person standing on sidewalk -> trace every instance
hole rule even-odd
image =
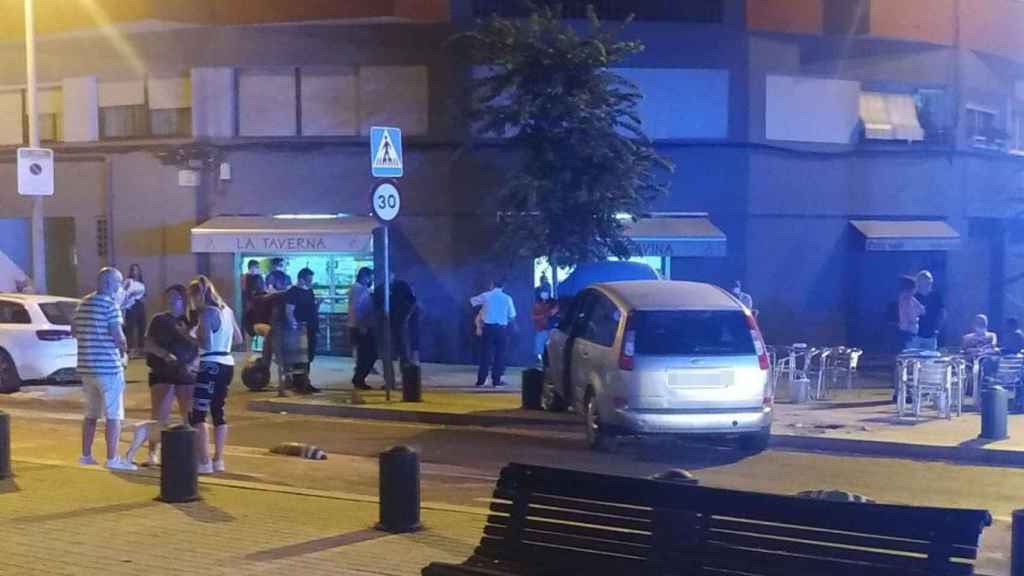
[[[176,397],[183,424],[187,423],[191,411],[198,356],[198,350],[188,337],[189,329],[186,312],[187,304],[187,289],[178,283],[166,289],[167,310],[152,316],[146,333],[147,345],[147,365],[149,369],[149,384],[151,396],[151,420],[139,425],[131,446],[125,456],[126,461],[132,462],[136,452],[147,439],[149,440],[149,453],[146,466],[159,465],[158,452],[161,431],[168,425],[173,402]]]
[[[196,439],[199,458],[198,470],[201,475],[225,471],[223,453],[228,430],[225,415],[225,405],[229,386],[233,377],[234,361],[231,351],[234,343],[242,340],[242,334],[235,321],[234,313],[223,301],[212,282],[206,276],[200,276],[191,282],[188,291],[191,305],[197,312],[198,322],[194,343],[198,346],[200,363],[193,395],[193,409],[189,419],[191,425],[197,429]],[[215,451],[211,462],[209,451],[209,434],[206,422],[207,412],[213,418]]]
[[[378,353],[372,327],[375,320],[374,302],[370,289],[372,282],[373,272],[370,268],[364,267],[357,272],[356,280],[349,289],[348,298],[348,322],[355,361],[355,368],[352,382],[355,389],[366,390],[371,389],[365,382],[377,360]]]
[[[122,304],[125,318],[125,329],[130,357],[140,356],[145,349],[146,315],[144,301],[146,289],[140,264],[132,264],[129,268],[128,278],[124,282],[124,300]]]
[[[938,336],[946,317],[946,312],[941,294],[934,289],[934,278],[928,270],[921,270],[916,277],[916,290],[915,297],[925,309],[925,313],[920,317],[917,336],[911,348],[933,351],[938,350]]]
[[[495,280],[492,284],[492,289],[470,299],[472,306],[482,306],[481,315],[483,324],[481,353],[476,387],[484,386],[489,370],[493,387],[504,386],[502,379],[505,367],[505,355],[509,328],[515,330],[516,311],[512,298],[503,291],[503,281]]]
[[[307,381],[300,384],[296,382],[296,391],[303,393],[315,393],[320,392],[309,379],[311,372],[311,367],[315,354],[319,331],[319,306],[313,291],[313,282],[314,272],[308,268],[304,268],[297,274],[297,283],[288,289],[285,294],[285,316],[288,330],[293,332],[305,328],[307,352],[307,359],[305,366]]]
[[[532,313],[532,322],[535,330],[534,353],[538,366],[543,366],[543,355],[551,332],[553,320],[558,313],[558,304],[550,298],[550,291],[542,286],[537,289],[537,294]]]
[[[82,379],[82,389],[85,400],[85,407],[82,434],[82,451],[79,463],[85,465],[94,465],[98,462],[92,457],[92,447],[99,418],[103,416],[105,420],[106,468],[113,470],[134,470],[138,468],[117,455],[118,442],[124,417],[124,401],[125,387],[123,358],[127,356],[127,344],[123,331],[123,318],[115,297],[123,281],[123,276],[117,269],[108,267],[99,271],[97,290],[82,299],[72,318],[72,332],[77,340],[78,352],[77,370]]]

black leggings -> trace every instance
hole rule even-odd
[[[207,361],[201,361],[194,388],[193,407],[189,420],[192,426],[205,422],[207,412],[211,414],[215,426],[221,426],[226,424],[224,409],[229,387],[233,377],[233,366]]]

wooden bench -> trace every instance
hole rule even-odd
[[[973,574],[981,531],[992,523],[988,511],[825,501],[514,464],[502,469],[483,536],[473,556],[461,565],[434,563],[423,569],[423,576],[496,576],[506,574],[553,576],[619,574],[623,575],[810,576],[936,576]]]

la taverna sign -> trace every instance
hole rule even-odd
[[[260,252],[283,253],[337,252],[358,253],[367,253],[371,251],[371,240],[368,234],[356,234],[276,233],[272,234],[258,233],[252,234],[240,233],[206,233],[193,230],[192,239],[192,253],[239,253]]]

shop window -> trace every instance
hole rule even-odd
[[[132,105],[101,107],[99,111],[100,131],[100,139],[141,138],[149,135],[147,106],[143,105]]]
[[[147,99],[149,128],[151,135],[159,137],[187,137],[192,135],[192,110],[191,81],[189,77],[184,75],[167,77],[151,77],[147,79]]]
[[[913,95],[864,91],[860,95],[859,103],[860,115],[864,128],[864,137],[869,140],[920,141],[924,139],[924,132],[918,117],[918,107]]]
[[[192,127],[192,112],[190,108],[176,109],[150,110],[149,115],[150,131],[153,136],[166,137],[187,137],[191,135]]]
[[[1011,124],[1010,137],[1010,152],[1016,155],[1024,155],[1024,110],[1014,114],[1013,120]]]
[[[999,127],[999,115],[995,110],[974,106],[968,106],[965,111],[965,121],[968,139],[974,147],[985,148],[1004,148],[1007,143],[1007,132]]]

